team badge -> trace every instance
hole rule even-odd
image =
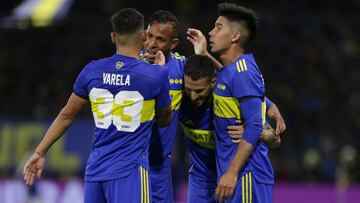
[[[124,62],[118,61],[116,63],[116,68],[119,69],[123,67],[125,65]]]

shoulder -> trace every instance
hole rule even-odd
[[[186,58],[185,56],[181,55],[177,52],[171,52],[170,54],[172,55],[170,57],[176,60],[181,62],[185,62]]]

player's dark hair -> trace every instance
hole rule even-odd
[[[135,9],[131,8],[126,8],[118,11],[112,15],[111,19],[112,27],[114,32],[120,35],[133,33],[141,29],[141,30],[144,29],[144,16],[140,12]]]
[[[201,55],[193,55],[188,58],[188,60],[185,65],[184,70],[184,74],[189,77],[193,80],[197,80],[208,77],[212,78],[215,74],[215,65],[207,56]]]
[[[180,29],[180,25],[179,21],[175,15],[169,11],[163,10],[158,10],[151,16],[148,22],[149,25],[151,25],[155,22],[159,23],[166,24],[168,23],[172,25],[174,38],[175,37],[178,37],[179,29]]]
[[[253,10],[234,4],[230,3],[220,3],[219,5],[218,3],[218,8],[219,16],[223,16],[227,18],[230,22],[236,22],[243,26],[247,29],[249,33],[247,37],[247,41],[250,41],[254,39],[257,33],[258,27],[258,18],[254,12]]]

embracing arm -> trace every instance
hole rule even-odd
[[[239,143],[237,151],[224,175],[220,179],[220,180],[216,189],[216,198],[221,201],[225,198],[231,198],[233,194],[234,189],[236,185],[238,174],[245,164],[249,157],[251,155],[263,129],[262,121],[261,104],[262,101],[261,98],[254,97],[250,97],[240,101],[240,109],[242,113],[243,118],[246,124],[243,135],[243,139]]]

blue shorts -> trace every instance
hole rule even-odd
[[[272,197],[273,185],[261,183],[257,182],[253,176],[252,172],[249,172],[244,175],[243,176],[238,178],[238,181],[232,198],[225,200],[226,203],[272,203]]]
[[[215,183],[214,187],[199,187],[190,183],[193,181],[189,181],[188,188],[188,203],[216,203],[215,198],[215,193],[216,185]]]
[[[140,165],[135,167],[133,172],[128,176],[112,180],[104,181],[97,181],[91,182],[85,181],[85,193],[84,202],[87,203],[122,203],[120,202],[129,203],[151,203],[151,193],[149,187],[148,171]]]
[[[172,180],[171,175],[171,167],[170,165],[168,166],[163,166],[159,167],[155,166],[150,166],[150,177],[152,196],[152,201],[155,203],[174,203],[173,196]]]

